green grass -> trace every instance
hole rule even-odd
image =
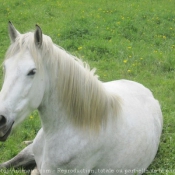
[[[161,104],[164,117],[164,126],[160,145],[157,156],[145,174],[154,175],[166,174],[171,175],[175,175],[175,100],[174,96],[175,90],[175,83],[174,79],[175,71],[175,1],[173,0],[144,0],[140,1],[136,0],[88,0],[84,1],[80,0],[44,0],[38,1],[30,0],[26,1],[18,0],[0,0],[0,21],[1,25],[0,30],[0,62],[2,63],[6,51],[10,43],[7,32],[7,24],[8,20],[12,21],[20,32],[25,32],[33,29],[36,23],[40,25],[44,33],[50,36],[56,44],[57,44],[86,61],[93,67],[97,67],[97,73],[102,81],[109,81],[115,79],[130,79],[142,83],[152,91]],[[0,144],[1,153],[0,160],[2,162],[9,159],[18,153],[25,146],[21,141],[33,139],[40,127],[40,122],[36,110],[30,118],[26,119],[24,123],[12,133],[7,142]],[[0,70],[0,84],[2,84],[2,70]],[[8,174],[16,174],[13,172],[8,172]]]

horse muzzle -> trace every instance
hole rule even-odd
[[[11,132],[13,124],[14,124],[14,120],[11,124],[7,125],[6,124],[2,127],[0,127],[0,141],[4,142],[5,141],[6,141]]]

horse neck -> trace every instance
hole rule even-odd
[[[68,125],[68,118],[65,113],[63,109],[61,107],[62,105],[58,101],[57,95],[55,93],[51,93],[54,91],[50,91],[50,93],[48,93],[47,97],[44,97],[43,101],[39,107],[38,109],[40,116],[42,127],[45,133],[50,133],[54,131],[60,131],[63,127],[64,129],[66,122]]]
[[[53,131],[54,129],[59,131],[63,126],[64,128],[64,123],[69,123],[65,120],[67,120],[67,116],[65,115],[65,111],[63,110],[62,105],[59,99],[59,94],[57,85],[58,79],[58,77],[56,76],[55,77],[52,75],[57,75],[58,74],[57,70],[59,69],[53,69],[53,68],[55,65],[53,63],[49,64],[45,64],[48,66],[46,67],[43,66],[43,72],[47,71],[46,75],[44,72],[45,82],[45,93],[42,101],[38,109],[39,113],[40,113],[40,117],[43,129],[46,132]],[[53,79],[51,78],[54,77]]]
[[[115,114],[119,106],[115,104],[118,102],[118,97],[110,94],[106,91],[103,85],[94,74],[94,71],[90,71],[87,65],[83,65],[81,61],[68,54],[61,50],[60,54],[56,52],[55,56],[54,61],[58,61],[53,64],[53,59],[49,67],[47,67],[48,76],[46,84],[48,84],[48,88],[46,92],[45,97],[39,109],[41,116],[42,123],[44,127],[53,130],[54,126],[58,130],[69,124],[75,128],[86,129],[93,131],[99,131],[100,127],[107,122],[108,113],[112,110]],[[55,47],[53,51],[58,50]]]

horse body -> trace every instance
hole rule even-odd
[[[39,169],[47,171],[48,170],[52,170],[50,174],[59,174],[59,171],[65,172],[67,170],[77,170],[76,174],[82,174],[81,171],[86,170],[85,174],[89,174],[88,170],[97,174],[101,174],[103,169],[105,171],[113,170],[119,174],[133,174],[136,172],[141,172],[140,175],[147,168],[154,158],[158,147],[162,124],[161,112],[157,101],[153,97],[151,92],[140,84],[134,82],[123,80],[105,83],[104,84],[106,90],[111,92],[118,93],[122,98],[121,104],[125,107],[125,110],[121,110],[114,123],[112,115],[109,119],[105,128],[101,130],[98,136],[94,135],[89,137],[87,133],[77,130],[72,125],[65,122],[60,123],[60,130],[56,127],[54,136],[52,132],[46,136],[44,131],[39,132],[39,136],[35,138],[34,145],[34,153],[38,158],[37,162],[41,162],[37,164]],[[45,109],[39,113],[41,113],[41,117],[46,118],[49,114]],[[58,116],[60,109],[55,114]],[[60,121],[61,116],[56,117]],[[54,129],[52,124],[51,126],[50,130]],[[38,152],[38,150],[42,150],[42,152]],[[42,139],[43,144],[40,143]],[[59,156],[55,156],[56,153]],[[108,175],[108,172],[104,173]]]
[[[13,43],[7,54],[7,58],[5,61],[6,73],[5,80],[0,97],[1,104],[0,113],[1,118],[0,123],[0,139],[5,141],[9,134],[2,135],[8,130],[11,130],[11,126],[24,118],[34,109],[38,109],[41,118],[42,128],[38,133],[31,146],[38,169],[41,175],[46,173],[51,175],[68,173],[75,174],[136,174],[134,173],[142,174],[154,159],[158,148],[162,127],[162,116],[159,104],[150,91],[139,83],[126,80],[121,80],[104,83],[100,82],[94,74],[94,71],[90,71],[87,65],[82,64],[82,62],[56,46],[43,34],[38,26],[35,32],[21,36],[11,24],[9,24],[10,32],[10,36]],[[11,79],[14,83],[14,87],[10,90]],[[48,48],[47,42],[53,46]],[[20,94],[14,93],[20,89]],[[35,39],[30,41],[31,35]],[[16,69],[16,73],[9,70]],[[53,55],[57,58],[48,58]],[[20,48],[23,48],[19,55]],[[14,76],[9,76],[12,72]],[[15,50],[16,46],[20,47]],[[27,44],[31,42],[30,46]]]

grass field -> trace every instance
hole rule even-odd
[[[107,81],[115,79],[127,79],[139,82],[149,88],[160,102],[164,118],[164,126],[160,145],[157,156],[149,168],[145,175],[175,175],[175,100],[174,96],[175,90],[175,83],[174,79],[175,73],[175,0],[131,0],[85,0],[87,1],[79,0],[39,0],[41,1],[33,0],[24,1],[22,0],[0,0],[0,62],[2,63],[6,51],[10,43],[7,32],[7,26],[8,20],[11,20],[19,31],[23,33],[30,30],[34,30],[36,23],[40,25],[44,33],[50,36],[54,42],[67,50],[73,54],[76,55],[89,63],[91,67],[97,67],[97,73],[102,81]],[[37,111],[34,111],[23,123],[22,125],[15,129],[6,143],[0,143],[0,162],[6,161],[17,154],[24,146],[23,141],[33,139],[40,127],[40,123]],[[7,174],[24,174],[21,172],[7,171]],[[2,84],[3,74],[0,68],[0,84]],[[0,175],[5,173],[0,171]]]

